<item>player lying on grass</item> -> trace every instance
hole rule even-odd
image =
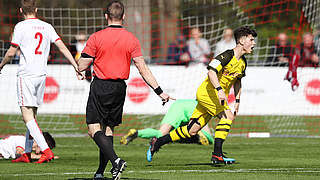
[[[36,163],[48,162],[54,159],[54,155],[45,140],[45,139],[37,122],[37,113],[38,107],[42,104],[44,95],[47,70],[47,64],[51,43],[54,43],[60,51],[72,65],[79,80],[85,77],[78,70],[78,66],[73,57],[54,29],[52,25],[40,20],[36,17],[37,13],[36,2],[35,0],[21,0],[21,6],[20,11],[24,18],[24,20],[16,24],[14,30],[10,48],[9,48],[0,64],[0,73],[4,66],[12,60],[18,50],[21,52],[20,60],[17,75],[17,90],[18,104],[22,114],[22,118],[30,134],[38,144],[42,152],[41,157]],[[23,155],[30,160],[31,157]]]
[[[18,135],[12,135],[0,140],[0,159],[4,159],[17,158],[16,160],[11,160],[14,162],[28,162],[26,161],[16,161],[17,159],[21,159],[25,153],[30,153],[31,160],[32,159],[39,159],[41,156],[41,152],[40,148],[36,142],[32,140],[33,144],[32,144],[31,148],[29,148],[25,146],[26,136]],[[50,149],[53,149],[55,146],[55,141],[53,137],[47,132],[43,132],[43,135]],[[57,157],[56,155],[55,158]]]
[[[120,144],[128,144],[136,138],[138,137],[143,138],[147,138],[149,139],[153,137],[157,137],[158,138],[167,134],[173,129],[177,129],[179,127],[188,123],[191,116],[197,104],[197,100],[187,99],[179,99],[174,102],[170,107],[168,111],[161,121],[161,125],[159,129],[155,129],[149,128],[138,130],[134,129],[130,129],[127,135],[123,136],[120,141]],[[213,144],[213,138],[210,132],[208,125],[205,125],[201,131],[191,139],[188,140],[187,143],[198,143],[204,145]]]
[[[198,133],[209,121],[214,116],[218,116],[220,120],[216,127],[215,133],[214,148],[211,159],[214,164],[225,163],[234,163],[235,159],[227,158],[223,155],[222,146],[230,130],[233,121],[239,109],[241,89],[241,78],[245,76],[245,71],[247,64],[244,55],[252,53],[255,43],[254,39],[258,34],[247,26],[238,28],[234,32],[235,39],[237,44],[234,49],[228,50],[217,56],[208,64],[208,76],[199,87],[196,95],[198,103],[191,117],[188,125],[180,127],[166,135],[159,138],[151,138],[150,146],[147,152],[147,159],[150,163],[155,152],[159,150],[161,146],[182,139],[190,138]],[[234,90],[236,98],[235,109],[234,113],[231,111],[227,103],[227,96],[232,86],[234,86]]]

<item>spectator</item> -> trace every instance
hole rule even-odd
[[[79,33],[79,34],[75,36],[76,41],[75,44],[75,51],[76,49],[75,59],[78,60],[80,58],[82,51],[86,45],[87,37],[87,35],[82,31],[80,32]],[[90,82],[92,81],[92,66],[91,64],[85,72],[85,76],[87,81]]]
[[[83,32],[80,32],[79,34],[75,36],[76,40],[77,40],[75,46],[76,46],[76,50],[77,52],[75,56],[75,59],[78,60],[80,58],[82,50],[83,50],[86,44],[87,39],[87,35]]]
[[[310,33],[305,33],[303,36],[303,43],[301,43],[299,47],[296,50],[295,54],[296,54],[299,61],[298,62],[298,66],[301,67],[319,67],[319,56],[318,56],[316,51],[315,46],[313,39],[314,38],[312,34]]]
[[[291,44],[288,40],[288,36],[284,33],[280,33],[277,38],[277,42],[275,47],[270,50],[270,55],[267,60],[267,66],[279,66],[283,67],[284,66],[288,66],[289,59],[292,58],[294,50],[294,49]]]
[[[216,45],[215,52],[214,51],[214,56],[216,56],[225,51],[231,49],[235,48],[236,44],[236,43],[233,36],[233,30],[230,28],[226,28],[223,33],[223,39],[219,41]]]
[[[187,45],[186,46],[186,41],[183,35],[179,34],[174,42],[170,44],[168,49],[167,60],[166,64],[177,65],[187,65],[191,59],[190,56]]]
[[[87,35],[82,31],[80,31],[71,41],[69,47],[68,45],[69,50],[71,53],[73,57],[75,57],[76,60],[78,60],[84,47],[85,47],[87,39]]]
[[[201,63],[207,63],[208,61],[208,57],[210,54],[210,47],[208,42],[206,39],[202,38],[202,34],[199,29],[200,28],[192,28],[190,33],[190,37],[191,37],[187,42],[188,50],[189,50],[192,62]]]
[[[290,58],[288,71],[285,77],[285,80],[287,80],[291,83],[292,89],[294,92],[299,86],[299,84],[297,76],[297,68],[300,67],[319,67],[319,57],[316,52],[315,47],[313,40],[313,36],[311,33],[307,33],[303,35],[303,43],[300,44],[296,49],[292,59],[291,60]]]

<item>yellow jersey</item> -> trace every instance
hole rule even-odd
[[[237,59],[234,55],[234,51],[232,50],[228,50],[224,52],[217,56],[209,63],[208,68],[214,70],[217,74],[219,82],[227,97],[232,86],[237,79],[240,79],[245,76],[245,71],[247,66],[247,62],[244,56],[240,57],[240,59]],[[210,83],[213,86],[207,76],[205,81],[209,81],[206,83]]]

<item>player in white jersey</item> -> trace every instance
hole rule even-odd
[[[0,139],[0,158],[8,159],[11,158],[16,158],[16,154],[21,154],[22,151],[23,153],[25,146],[25,136],[18,135],[16,136],[10,136],[6,138],[2,139]]]
[[[1,63],[0,64],[0,72],[4,65],[11,61],[19,48],[21,53],[20,58],[20,62],[17,75],[17,85],[18,103],[20,107],[24,121],[30,134],[39,146],[42,152],[42,156],[36,163],[48,162],[54,158],[54,155],[46,142],[36,120],[37,109],[43,101],[44,92],[47,69],[47,62],[50,49],[50,44],[53,43],[57,46],[59,50],[68,60],[72,64],[79,79],[83,79],[84,75],[79,72],[77,65],[71,54],[57,34],[52,26],[49,24],[36,18],[37,9],[35,6],[35,0],[22,0],[21,2],[22,6],[20,10],[26,20],[18,23],[15,27],[12,40],[11,45]],[[30,162],[31,157],[30,153],[25,153],[24,155],[12,162]]]
[[[19,157],[26,151],[25,146],[26,136],[18,135],[13,135],[2,139],[0,139],[0,159],[6,159]],[[30,151],[32,160],[33,159],[38,159],[41,157],[40,152],[41,152],[40,148],[35,141],[32,143]],[[55,147],[55,141],[53,137],[47,132],[43,132],[44,137],[51,150]],[[59,157],[55,156],[55,159]]]

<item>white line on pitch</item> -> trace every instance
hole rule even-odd
[[[245,173],[270,172],[274,173],[275,172],[280,172],[311,173],[320,173],[320,169],[318,168],[268,168],[264,169],[235,169],[237,170],[221,169],[201,170],[157,170],[151,171],[153,170],[147,171],[125,171],[125,173],[139,173],[143,174],[154,173],[192,173],[196,172],[197,173]],[[0,174],[0,178],[2,176],[16,176],[14,177],[23,176],[35,176],[66,175],[83,175],[94,174],[94,172],[67,172],[63,173],[47,173],[27,174]]]

